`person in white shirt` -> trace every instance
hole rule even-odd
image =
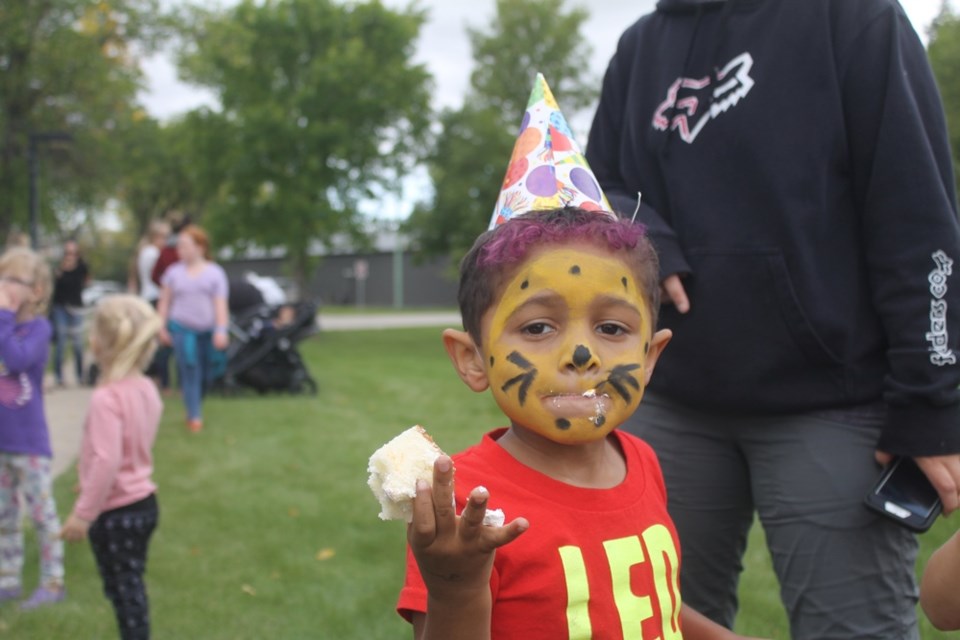
[[[166,221],[156,220],[151,223],[137,256],[137,271],[139,287],[138,292],[141,297],[149,302],[155,307],[159,294],[159,287],[151,280],[151,273],[162,249],[171,233],[170,225]]]

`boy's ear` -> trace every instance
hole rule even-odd
[[[468,332],[451,329],[445,329],[442,335],[444,346],[457,373],[467,386],[476,392],[484,391],[489,387],[489,382],[479,349]]]
[[[645,363],[645,386],[649,383],[658,358],[672,337],[672,331],[669,329],[662,329],[655,332],[651,339]]]

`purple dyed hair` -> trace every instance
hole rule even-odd
[[[477,344],[481,343],[480,326],[482,316],[500,296],[502,286],[535,247],[583,242],[588,242],[621,254],[632,269],[642,286],[654,326],[659,306],[659,277],[657,256],[645,233],[644,227],[613,216],[572,207],[534,211],[511,219],[480,236],[461,262],[458,300],[464,327]]]

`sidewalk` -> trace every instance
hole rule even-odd
[[[439,311],[357,314],[343,314],[337,313],[325,314],[321,311],[317,318],[321,333],[325,331],[370,330],[436,326],[440,327],[461,328],[461,320],[459,312],[453,311],[447,312]]]
[[[54,479],[71,468],[77,458],[82,436],[83,424],[92,391],[90,387],[81,387],[74,384],[65,388],[49,388],[44,394],[45,410],[53,453],[52,470]]]
[[[66,388],[51,388],[53,379],[49,379],[44,397],[46,413],[53,453],[53,473],[54,479],[71,468],[77,458],[82,437],[83,421],[89,404],[92,388],[79,386],[70,378]],[[461,327],[459,312],[404,312],[400,313],[352,314],[334,314],[318,316],[320,331],[367,330],[435,326],[457,328]]]

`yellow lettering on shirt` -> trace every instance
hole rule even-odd
[[[678,576],[679,572],[678,554],[669,530],[663,524],[653,524],[639,536],[630,536],[603,542],[611,580],[610,588],[624,638],[641,638],[643,622],[654,616],[652,594],[637,595],[631,580],[632,572],[637,565],[645,565],[644,569],[650,573],[654,587],[663,634],[649,640],[683,640],[679,620],[681,604]],[[569,545],[558,549],[564,572],[567,594],[566,615],[570,640],[589,640],[592,636],[592,626],[589,613],[591,591],[584,556],[580,547]]]
[[[563,546],[559,550],[565,574],[567,593],[567,617],[569,640],[589,640],[593,637],[588,608],[589,600],[589,587],[585,565],[580,548],[573,546]]]
[[[657,597],[660,606],[664,640],[682,639],[679,621],[680,609],[679,583],[678,579],[679,567],[676,549],[668,529],[660,523],[645,529],[642,536],[649,555]]]
[[[604,546],[611,572],[614,600],[619,613],[623,638],[637,637],[642,627],[642,622],[652,616],[653,612],[649,596],[635,596],[632,590],[630,577],[632,565],[645,562],[644,552],[639,538],[632,536],[604,542]]]

